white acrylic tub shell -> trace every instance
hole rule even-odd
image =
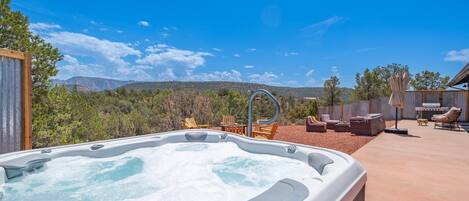
[[[364,200],[364,193],[366,178],[366,171],[354,158],[344,153],[328,149],[278,141],[254,139],[219,131],[203,129],[193,129],[145,135],[141,136],[94,142],[17,152],[0,155],[0,184],[7,182],[9,178],[21,176],[23,172],[42,167],[44,163],[55,158],[69,156],[83,156],[100,158],[115,156],[139,148],[160,146],[168,143],[189,142],[204,142],[208,143],[229,142],[236,143],[240,149],[257,154],[269,154],[296,159],[304,162],[316,170],[319,174],[308,177],[300,181],[287,178],[279,181],[270,188],[252,199],[252,201],[264,201],[287,200],[296,201],[305,200],[309,201],[358,200]]]

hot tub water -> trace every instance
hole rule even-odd
[[[121,155],[105,158],[91,158],[79,156],[57,158],[47,163],[46,167],[36,172],[14,179],[3,185],[3,201],[39,201],[44,200],[97,201],[112,200],[117,201],[184,200],[247,200],[265,191],[278,181],[285,178],[290,178],[300,181],[305,178],[310,178],[319,174],[315,170],[303,162],[292,159],[271,155],[255,154],[241,150],[235,143],[227,142],[223,143],[176,143],[150,148],[144,148],[133,150]]]

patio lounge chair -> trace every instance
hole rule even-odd
[[[185,129],[192,129],[203,128],[207,128],[210,126],[207,124],[197,124],[194,118],[185,118],[185,119],[182,124],[182,127]]]
[[[328,114],[322,114],[321,117],[321,121],[326,122],[326,125],[327,129],[334,129],[334,126],[340,122],[339,120],[334,120],[330,119],[330,115]]]
[[[273,123],[270,128],[266,129],[267,128],[261,128],[261,130],[258,130],[252,131],[252,136],[255,138],[263,138],[271,140],[275,135],[277,131],[278,127],[278,123]]]
[[[326,126],[326,122],[321,122],[317,120],[314,116],[308,116],[306,122],[306,131],[309,132],[326,132],[327,130]]]
[[[352,117],[350,120],[350,131],[353,133],[361,135],[376,135],[385,129],[385,122],[383,118],[384,115],[380,113],[376,113],[378,114],[369,114],[365,116],[360,116]]]
[[[438,125],[440,127],[444,127],[445,125],[445,124],[453,126],[450,128],[454,128],[458,127],[458,119],[461,114],[462,110],[461,108],[452,107],[449,111],[443,114],[439,115],[433,115],[431,119],[434,121],[435,121],[435,129]]]

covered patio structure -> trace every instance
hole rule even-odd
[[[465,87],[466,90],[469,90],[469,63],[467,63],[458,74],[456,74],[453,78],[448,84],[448,86],[453,87],[455,86],[464,84],[463,87]]]

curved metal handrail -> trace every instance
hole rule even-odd
[[[275,107],[275,113],[273,117],[271,119],[267,120],[257,120],[257,123],[260,124],[268,124],[272,123],[278,118],[280,111],[280,105],[279,103],[273,95],[268,91],[264,89],[256,89],[251,95],[249,99],[248,106],[248,136],[251,137],[252,137],[252,103],[256,95],[260,94],[264,94],[268,96]]]

